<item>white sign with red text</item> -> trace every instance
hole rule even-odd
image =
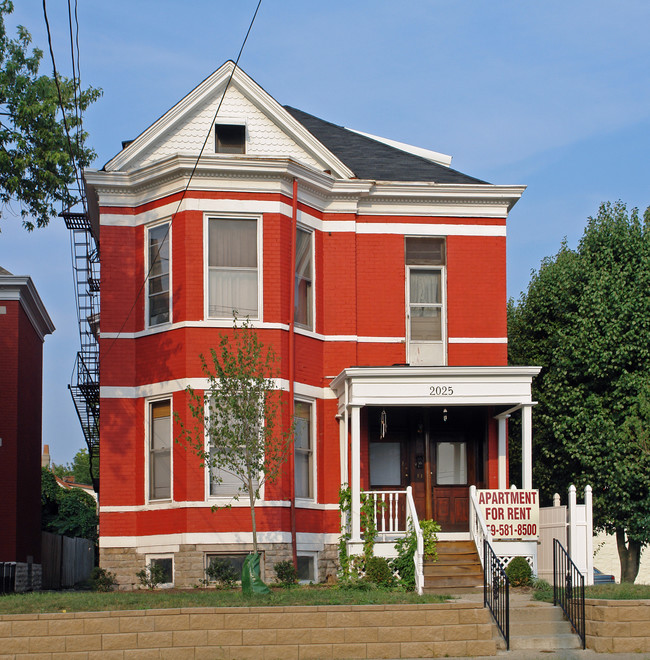
[[[512,490],[476,490],[479,505],[488,529],[495,540],[506,539],[537,540],[539,536],[539,490]]]

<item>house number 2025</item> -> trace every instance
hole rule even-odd
[[[430,385],[430,396],[449,396],[453,395],[453,386],[437,385]]]

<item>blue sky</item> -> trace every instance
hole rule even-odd
[[[340,1],[264,0],[239,65],[282,104],[292,105],[337,124],[453,155],[452,167],[495,184],[527,184],[528,188],[510,216],[508,226],[508,294],[516,298],[543,257],[556,253],[564,236],[575,247],[589,215],[593,215],[602,201],[619,199],[643,209],[650,204],[647,161],[650,150],[650,3],[644,0],[547,0],[543,2],[466,0]],[[81,82],[104,89],[103,97],[86,113],[85,126],[98,156],[94,166],[100,167],[120,150],[121,140],[135,137],[227,59],[235,59],[257,1],[186,0],[122,0],[79,2]],[[48,443],[55,462],[67,462],[84,443],[67,388],[78,343],[68,232],[56,218],[47,229],[27,233],[7,207],[0,218],[0,264],[15,274],[31,274],[57,329],[44,344],[43,443]],[[24,24],[45,52],[41,71],[51,72],[41,0],[20,0],[7,23],[12,35],[16,24]],[[67,3],[49,1],[48,8],[58,69],[70,73]]]

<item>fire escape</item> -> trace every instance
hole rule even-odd
[[[71,232],[71,241],[74,279],[81,349],[77,354],[69,389],[81,424],[89,455],[91,476],[94,463],[98,460],[99,454],[99,299],[100,270],[99,244],[91,229],[87,213],[65,212],[61,214],[67,227]],[[93,488],[99,493],[99,480],[93,477]]]

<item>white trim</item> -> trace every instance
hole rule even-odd
[[[508,344],[508,338],[506,337],[451,337],[448,339],[448,343],[461,344]]]
[[[506,237],[506,225],[447,224],[392,223],[357,223],[356,234],[380,234],[434,236],[487,236]]]
[[[173,303],[172,299],[173,285],[172,265],[173,261],[172,256],[172,221],[168,218],[151,223],[145,227],[144,238],[144,271],[145,282],[144,309],[144,327],[149,330],[154,328],[158,331],[168,330],[173,325]],[[149,248],[149,236],[151,230],[168,223],[168,230],[165,238],[168,242],[168,251],[169,255],[168,266],[168,309],[169,321],[153,325],[150,324],[149,307],[150,303],[149,300],[150,296],[149,291],[150,279],[149,275],[151,267]]]
[[[346,127],[346,130],[348,130],[371,139],[406,152],[447,167],[451,167],[452,156],[448,155],[394,140]]]
[[[209,380],[205,378],[185,378],[175,380],[158,382],[134,387],[124,386],[100,386],[100,398],[123,399],[132,399],[161,396],[183,391],[189,386],[196,390],[206,390],[209,386]],[[301,395],[316,399],[335,399],[329,387],[322,388],[297,382],[294,387],[296,395]],[[283,391],[289,391],[289,383],[288,379],[274,378],[276,389]]]
[[[203,218],[203,263],[204,267],[203,290],[204,303],[203,318],[210,321],[226,321],[232,329],[232,317],[225,317],[209,316],[209,284],[210,276],[209,253],[209,233],[211,220],[247,220],[256,222],[257,260],[257,314],[250,317],[251,321],[263,322],[263,291],[264,287],[263,278],[263,238],[264,230],[263,215],[247,214],[228,212],[215,212],[205,211]]]
[[[194,501],[153,501],[147,504],[141,505],[113,505],[99,506],[100,513],[123,513],[147,511],[180,509],[209,508],[212,501],[219,498],[210,498],[210,502],[204,500]],[[300,500],[300,504],[295,505],[299,508],[315,510],[339,510],[338,504],[329,503],[327,504],[304,500]],[[267,501],[258,500],[255,507],[270,508],[289,508],[291,503],[287,500]],[[231,508],[245,508],[249,507],[248,501],[234,501]]]
[[[99,546],[103,548],[135,548],[140,552],[146,553],[149,548],[152,553],[154,548],[173,546],[190,545],[252,544],[253,540],[252,532],[198,532],[196,533],[183,533],[135,536],[100,536]],[[321,550],[327,544],[338,544],[340,533],[330,533],[318,534],[297,532],[297,546],[302,550]],[[291,544],[291,532],[277,532],[257,532],[258,543],[270,544],[277,543]]]
[[[42,342],[46,335],[54,332],[55,328],[35,287],[30,276],[0,275],[0,301],[19,301],[22,308]]]

